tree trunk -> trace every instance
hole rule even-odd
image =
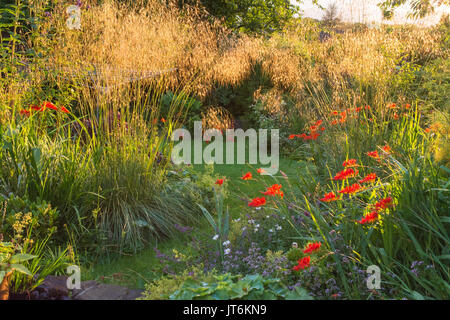
[[[11,271],[7,273],[6,274],[3,279],[3,280],[0,284],[0,300],[8,300],[9,296],[9,281],[11,274],[12,276],[13,271]]]

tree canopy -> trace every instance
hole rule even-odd
[[[450,5],[450,0],[383,0],[379,5],[383,12],[383,16],[388,19],[392,17],[394,13],[395,8],[399,7],[400,5],[407,4],[411,6],[412,11],[410,16],[417,17],[423,17],[434,12],[435,8],[442,5]]]
[[[203,5],[210,14],[224,20],[227,26],[231,28],[246,32],[269,32],[282,29],[285,24],[298,13],[298,6],[291,3],[291,0],[200,0],[199,2]],[[179,0],[180,5],[197,3],[197,0]]]

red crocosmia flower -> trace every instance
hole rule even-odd
[[[318,120],[315,122],[315,126],[319,126],[324,122],[322,120]]]
[[[391,206],[392,204],[392,199],[391,197],[387,197],[387,198],[382,199],[378,201],[375,205],[375,210],[380,211],[385,209]]]
[[[247,172],[245,175],[240,178],[240,179],[245,180],[251,180],[252,178],[252,174],[251,172]]]
[[[351,159],[344,161],[342,165],[344,166],[342,167],[351,167],[356,166],[356,164],[357,160],[355,159]]]
[[[337,111],[332,111],[333,116],[334,115],[338,115],[340,113]]]
[[[373,182],[375,181],[377,177],[375,173],[371,173],[369,174],[361,180],[359,180],[359,183],[364,183]]]
[[[379,156],[378,151],[374,150],[376,151],[371,151],[367,153],[368,156],[375,159],[379,159]]]
[[[316,140],[320,135],[321,134],[317,133],[313,132],[315,133],[311,133],[310,137],[312,140]]]
[[[166,119],[162,117],[161,120],[162,123],[166,123]]]
[[[311,254],[319,250],[321,246],[321,242],[316,242],[314,243],[309,243],[303,251],[303,253],[307,254]]]
[[[320,199],[323,202],[329,202],[339,200],[339,197],[333,192],[328,193],[324,194],[324,197]]]
[[[63,106],[61,106],[59,110],[64,113],[69,113],[69,111]]]
[[[395,112],[393,116],[394,120],[398,120],[399,119],[399,115],[396,113]]]
[[[20,110],[19,114],[20,112],[20,116],[21,115],[29,116],[30,115],[30,111],[25,109],[21,109],[23,110]]]
[[[335,125],[338,124],[338,120],[333,120],[331,123],[331,125]]]
[[[217,179],[215,183],[215,184],[220,185],[222,185],[224,181],[224,179]]]
[[[261,206],[266,204],[266,200],[265,197],[260,197],[262,198],[256,198],[252,199],[252,201],[247,205],[250,207],[261,207]]]
[[[323,131],[326,129],[323,127],[321,127],[320,130]]]
[[[288,139],[291,140],[295,138],[296,137],[298,136],[294,134],[290,134],[292,135],[289,135]]]
[[[43,101],[42,107],[43,105],[44,109],[49,109],[57,111],[58,110],[58,106],[57,108],[53,103],[46,101],[44,103]]]
[[[31,110],[38,111],[42,111],[45,109],[42,107],[40,107],[36,105],[32,105],[31,107],[30,105]]]
[[[355,183],[355,184],[348,186],[337,192],[347,194],[352,194],[357,192],[361,190],[362,188],[363,187],[359,184]]]
[[[314,125],[310,127],[310,129],[311,133],[317,131],[318,127],[319,126]]]
[[[298,260],[298,265],[294,266],[293,269],[293,270],[297,271],[302,270],[309,267],[310,265],[310,256],[308,256]]]
[[[378,218],[378,212],[374,211],[370,213],[369,213],[363,218],[359,221],[358,222],[358,223],[363,224],[371,223],[375,222]]]
[[[409,103],[405,105],[405,109],[410,109],[411,107],[411,105]]]
[[[371,109],[370,105],[366,105],[365,108],[367,110],[371,110]]]
[[[282,186],[279,184],[275,184],[270,187],[262,194],[267,195],[269,195],[274,196],[279,195],[282,199],[284,195],[283,191],[281,191]]]
[[[357,169],[347,168],[349,169],[345,169],[337,174],[333,178],[333,180],[345,180],[349,178],[353,177],[357,175],[359,171]]]
[[[260,174],[266,173],[264,172],[266,171],[262,168],[258,168],[260,169],[257,169],[257,173]]]
[[[389,145],[386,144],[382,149],[385,153],[390,154],[391,149]]]
[[[362,109],[362,107],[356,107],[355,109],[355,113],[356,111],[357,113],[361,111]]]
[[[388,105],[388,108],[393,109],[395,109],[397,107],[395,103],[391,103],[393,104]]]

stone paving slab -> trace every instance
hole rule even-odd
[[[55,298],[58,299],[92,300],[134,300],[142,295],[143,290],[130,289],[116,285],[110,284],[105,284],[92,280],[81,282],[81,289],[69,290],[67,287],[67,276],[47,276],[42,284],[37,288],[36,292],[41,294],[41,299]]]
[[[136,290],[130,289],[115,285],[109,284],[102,284],[100,283],[92,284],[85,286],[85,290],[82,289],[77,293],[73,295],[73,299],[78,300],[134,300],[142,295],[143,290]]]

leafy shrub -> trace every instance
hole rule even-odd
[[[59,225],[63,224],[59,219],[59,211],[56,209],[51,207],[51,205],[44,200],[37,199],[36,201],[30,201],[27,197],[23,198],[12,195],[6,200],[6,213],[4,222],[0,233],[7,234],[13,234],[13,227],[17,220],[25,213],[30,214],[32,221],[33,229],[31,237],[37,239],[43,239],[50,233],[57,231]]]
[[[208,282],[200,281],[192,279],[187,279],[178,290],[171,294],[169,298],[175,300],[231,300],[235,299],[244,300],[277,300],[284,299],[307,300],[311,299],[304,290],[297,287],[295,290],[291,291],[276,278],[265,278],[260,275],[247,275],[242,278],[228,274],[214,276],[214,281]]]
[[[444,112],[448,115],[450,111],[450,102],[448,98],[448,93],[450,90],[450,59],[439,58],[426,66],[423,71],[419,80],[418,79],[419,85],[414,92],[419,100],[426,106],[431,109],[439,110]]]
[[[209,272],[204,272],[202,265],[196,265],[188,268],[178,273],[164,276],[159,279],[147,284],[146,289],[141,298],[138,299],[143,300],[164,300],[169,299],[170,295],[180,289],[184,283],[188,280],[197,280],[201,282],[211,282],[215,280],[214,276],[217,275],[217,272],[213,270]]]

